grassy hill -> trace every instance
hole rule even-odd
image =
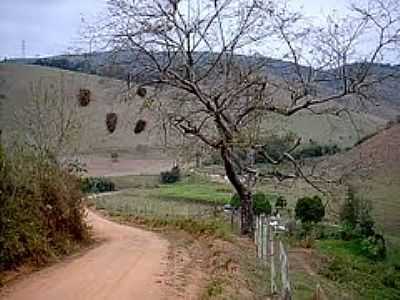
[[[7,64],[0,64],[0,126],[3,130],[4,138],[10,137],[12,133],[18,132],[18,122],[24,121],[16,119],[16,112],[20,111],[32,101],[31,84],[41,82],[45,89],[52,88],[56,90],[63,88],[65,94],[72,107],[76,107],[82,127],[78,152],[90,154],[108,154],[114,150],[123,156],[133,155],[136,159],[145,156],[152,156],[156,151],[156,156],[161,156],[158,146],[160,141],[152,130],[135,136],[133,128],[138,118],[139,107],[135,102],[135,98],[131,97],[129,101],[125,101],[126,93],[124,92],[125,86],[123,82],[114,79],[51,68],[29,65]],[[114,112],[118,114],[117,130],[112,134],[107,131],[105,121],[106,113]],[[91,93],[91,103],[86,107],[79,107],[77,96],[81,89],[88,89]],[[148,129],[152,127],[151,119],[146,116],[149,123]]]
[[[153,154],[157,156],[162,152],[159,150],[160,138],[154,129],[138,135],[133,134],[133,127],[138,117],[139,108],[137,104],[139,99],[132,97],[125,103],[125,82],[109,78],[58,69],[39,66],[16,64],[0,64],[0,94],[1,112],[0,126],[6,134],[16,130],[17,124],[13,118],[13,113],[27,105],[32,97],[29,85],[40,80],[49,85],[63,85],[71,105],[76,105],[80,88],[89,89],[92,95],[92,101],[89,106],[79,109],[79,115],[83,123],[80,152],[106,154],[112,151],[119,152],[123,155],[133,154],[137,157]],[[279,132],[291,131],[303,137],[303,141],[307,142],[311,139],[321,144],[337,144],[342,148],[351,146],[363,136],[373,133],[385,123],[382,119],[361,113],[344,114],[340,116],[328,115],[320,115],[305,111],[290,118],[285,118],[273,115],[264,117],[262,128],[262,132],[266,135]],[[112,135],[108,133],[105,126],[105,115],[110,112],[115,112],[119,115],[118,128]],[[145,116],[149,123],[148,128],[152,128],[151,117]]]

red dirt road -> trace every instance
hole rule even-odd
[[[79,257],[53,266],[36,273],[32,274],[10,286],[0,298],[14,300],[84,300],[116,299],[121,300],[129,299],[146,300],[166,299],[165,287],[163,276],[165,272],[169,243],[153,233],[131,227],[121,225],[108,221],[89,211],[88,219],[94,230],[95,236],[105,240],[102,244]]]

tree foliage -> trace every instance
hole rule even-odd
[[[271,204],[266,194],[260,192],[256,192],[253,196],[253,210],[255,215],[262,215],[260,214],[270,215],[272,210]]]
[[[318,195],[313,197],[305,197],[298,199],[295,209],[295,213],[296,219],[300,219],[302,223],[316,223],[320,222],[325,215],[325,208],[320,197]]]

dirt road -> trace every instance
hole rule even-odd
[[[1,299],[22,300],[48,300],[115,299],[122,300],[129,299],[146,300],[165,299],[165,287],[163,275],[166,271],[166,262],[168,251],[168,242],[160,238],[155,234],[135,228],[119,225],[104,219],[89,211],[88,219],[94,229],[95,236],[105,240],[102,244],[79,257],[53,266],[33,274],[14,284],[7,289]]]

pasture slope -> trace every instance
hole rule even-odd
[[[162,139],[154,126],[154,122],[149,115],[142,115],[149,123],[148,128],[152,129],[138,135],[134,134],[132,129],[139,117],[140,103],[138,96],[131,96],[127,102],[125,82],[109,78],[52,68],[31,65],[9,64],[0,64],[0,100],[1,110],[0,128],[4,128],[6,132],[15,129],[16,125],[12,117],[14,112],[29,103],[30,95],[30,84],[41,80],[50,84],[64,84],[66,93],[71,101],[76,103],[78,93],[81,88],[89,89],[92,93],[92,101],[88,107],[82,108],[79,112],[83,123],[83,129],[80,146],[80,151],[87,154],[97,154],[109,156],[110,151],[118,152],[135,157],[155,157],[163,155],[159,148]],[[386,121],[377,117],[363,113],[342,114],[338,116],[330,114],[324,115],[315,114],[311,112],[302,112],[290,118],[286,118],[274,115],[266,115],[262,121],[261,131],[264,135],[268,135],[290,131],[302,137],[304,142],[311,140],[321,144],[337,144],[342,148],[351,146],[364,136],[372,133],[383,126]],[[110,112],[118,113],[118,128],[113,134],[109,134],[105,127],[105,115]]]
[[[354,187],[359,195],[371,202],[373,209],[373,213],[378,223],[385,232],[398,236],[400,231],[400,156],[400,124],[395,125],[382,131],[349,151],[332,156],[323,161],[318,168],[321,170],[327,170],[325,176],[344,177],[347,182]]]

